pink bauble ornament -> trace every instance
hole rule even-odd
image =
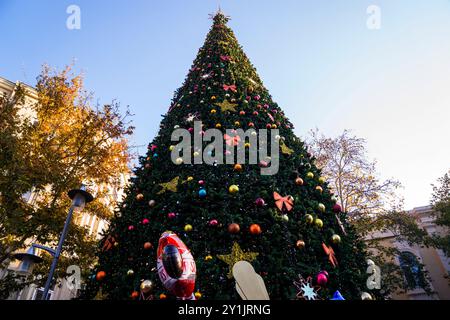
[[[131,224],[128,228],[129,231],[133,231],[134,230],[134,226],[132,225]]]
[[[342,210],[341,206],[339,204],[335,204],[332,209],[334,213],[340,213]]]
[[[149,219],[145,218],[142,220],[142,224],[146,225],[149,224],[150,220],[149,222]]]
[[[320,286],[326,286],[326,285],[328,281],[328,273],[326,271],[322,271],[317,275],[316,280],[317,284]]]
[[[200,180],[198,181],[199,185],[204,185],[205,183],[205,181],[204,180]]]
[[[168,218],[170,219],[174,219],[176,216],[176,214],[172,212],[170,213],[168,213]]]
[[[218,221],[215,219],[214,219],[210,221],[209,224],[210,226],[214,227],[218,225]]]
[[[259,164],[260,167],[265,168],[268,166],[268,162],[264,161],[260,161]]]
[[[262,207],[266,204],[265,203],[264,199],[260,198],[257,198],[255,202],[256,206],[261,207]]]

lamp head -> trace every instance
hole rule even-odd
[[[74,189],[69,191],[68,194],[69,196],[72,200],[72,205],[74,208],[74,210],[78,212],[83,210],[85,206],[86,203],[92,202],[94,198],[93,197],[87,190],[86,192],[86,187],[87,186],[83,185],[78,189]]]
[[[12,256],[16,259],[21,261],[17,270],[15,270],[19,273],[24,274],[31,274],[35,263],[40,263],[44,260],[41,257],[36,254],[34,245],[33,247],[32,245],[25,253],[17,253]]]

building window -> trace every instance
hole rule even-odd
[[[410,252],[404,251],[399,256],[400,266],[403,272],[405,278],[407,290],[408,289],[410,290],[418,288],[425,288],[426,284],[425,279],[423,272],[422,267],[417,258],[414,254]]]

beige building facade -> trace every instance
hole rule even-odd
[[[397,292],[392,295],[392,299],[397,300],[450,300],[450,258],[446,256],[442,250],[417,246],[411,246],[407,243],[398,240],[392,232],[388,231],[386,232],[373,234],[369,238],[378,240],[384,246],[397,248],[402,253],[395,258],[395,263],[399,265],[404,270],[405,276],[405,281],[409,283],[412,288],[404,292]],[[414,217],[420,227],[426,230],[429,235],[449,233],[449,231],[435,224],[435,218],[433,210],[431,206],[425,206],[412,209],[407,212]],[[419,278],[421,275],[420,265],[423,265],[423,267],[428,274],[429,279],[425,279],[431,290],[431,295],[427,294],[420,284],[421,282]]]

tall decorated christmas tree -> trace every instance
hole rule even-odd
[[[157,266],[158,246],[161,235],[169,230],[178,236],[191,252],[196,264],[195,297],[205,299],[240,299],[232,272],[234,264],[239,261],[248,261],[262,278],[271,299],[331,299],[337,290],[346,299],[359,299],[367,278],[364,246],[340,209],[303,142],[294,135],[292,125],[270,95],[227,24],[229,18],[220,12],[213,16],[213,25],[181,88],[176,91],[170,109],[161,122],[159,134],[149,146],[147,155],[141,158],[124,200],[99,247],[99,259],[85,292],[87,298],[100,297],[110,299],[166,299],[175,298],[160,279]],[[243,147],[248,151],[255,147],[250,140],[261,128],[277,134],[258,147],[278,146],[279,164],[276,174],[262,174],[262,169],[275,165],[272,153],[252,164],[248,162],[225,164],[215,161],[208,163],[203,158],[213,158],[221,153],[228,155],[227,147]],[[177,157],[172,155],[180,148],[172,139],[173,132],[184,128],[193,137],[203,137],[209,129],[217,129],[223,132],[223,150],[205,148],[210,142],[203,142]],[[252,133],[246,138],[227,134],[226,129],[241,129]],[[171,277],[176,279],[177,267],[175,258]],[[170,255],[179,252],[163,252]]]

